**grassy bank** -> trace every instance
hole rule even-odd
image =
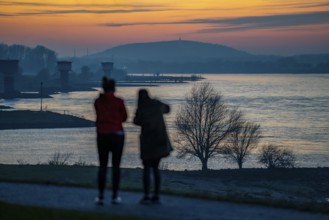
[[[81,127],[93,127],[95,122],[70,115],[66,115],[48,111],[40,111],[18,110],[14,111],[0,111],[0,116],[1,120],[0,125],[0,129],[19,129],[42,128],[60,128]]]
[[[195,171],[170,171],[166,170],[162,171],[162,192],[169,194],[209,199],[258,204],[279,207],[293,208],[310,211],[329,213],[329,168],[296,168],[292,169],[282,169],[270,170],[266,169],[218,170],[211,170],[207,172]],[[96,181],[97,167],[89,166],[60,166],[38,165],[0,165],[0,181],[23,182],[64,185],[73,186],[92,187],[96,188]],[[142,191],[142,169],[132,169],[124,168],[122,171],[122,180],[121,188],[125,190]]]

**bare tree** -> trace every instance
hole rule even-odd
[[[280,146],[269,144],[271,145],[267,145],[263,146],[261,153],[259,156],[259,163],[263,164],[268,168],[291,168],[295,167],[295,157],[294,153],[290,150],[283,148],[278,147]]]
[[[260,125],[249,122],[245,120],[241,117],[235,129],[228,135],[227,142],[222,149],[221,152],[227,159],[238,163],[239,169],[242,169],[243,164],[246,160],[246,158],[250,155],[251,151],[257,147],[260,137],[261,133],[260,129]]]
[[[202,170],[208,170],[208,159],[219,153],[220,146],[229,133],[235,128],[236,123],[240,117],[240,112],[235,110],[229,110],[227,106],[225,105],[221,95],[212,88],[209,83],[202,83],[202,84],[194,86],[189,94],[185,98],[185,103],[177,114],[175,121],[175,125],[177,129],[177,133],[176,142],[179,146],[176,146],[178,153],[178,157],[191,156],[200,159],[202,166]]]

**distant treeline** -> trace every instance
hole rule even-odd
[[[43,69],[54,70],[57,64],[56,65],[57,60],[57,56],[56,52],[43,46],[38,45],[34,49],[23,45],[15,45],[17,44],[12,45],[0,44],[0,59],[19,59],[20,73],[37,73]]]
[[[129,67],[129,72],[137,72],[141,73],[150,72],[181,73],[329,73],[329,55],[319,55],[319,60],[313,60],[318,55],[303,55],[305,56],[282,57],[272,57],[272,59],[265,59],[261,57],[248,60],[218,60],[198,62],[170,63],[158,61],[141,61],[122,63],[121,65]],[[325,62],[324,58],[327,58]]]

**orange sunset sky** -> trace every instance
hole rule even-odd
[[[200,1],[192,0],[109,0],[62,0],[52,1],[42,0],[12,1],[0,0],[0,43],[13,44],[23,44],[33,47],[39,44],[54,50],[61,56],[72,56],[75,50],[77,56],[95,53],[116,46],[128,43],[175,40],[181,38],[187,40],[199,41],[226,45],[255,54],[270,54],[289,55],[305,53],[329,53],[329,0],[323,0],[222,0],[204,0]]]

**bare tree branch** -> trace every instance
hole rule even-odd
[[[219,153],[223,143],[228,134],[233,131],[236,126],[235,124],[239,119],[241,117],[239,112],[235,110],[229,110],[223,101],[222,96],[211,87],[209,83],[202,83],[202,84],[194,86],[189,94],[185,97],[185,103],[181,108],[176,117],[175,124],[177,130],[178,156],[183,157],[188,155],[198,157],[202,164],[202,170],[208,170],[208,160]]]
[[[235,111],[236,117],[234,117],[234,122],[232,122],[233,128],[232,126],[232,131],[228,136],[226,145],[221,149],[221,153],[229,160],[233,161],[237,163],[240,169],[242,168],[243,164],[246,160],[246,158],[250,155],[251,151],[257,147],[261,134],[260,129],[260,125],[252,123],[247,121],[242,117],[242,113],[238,111]]]

